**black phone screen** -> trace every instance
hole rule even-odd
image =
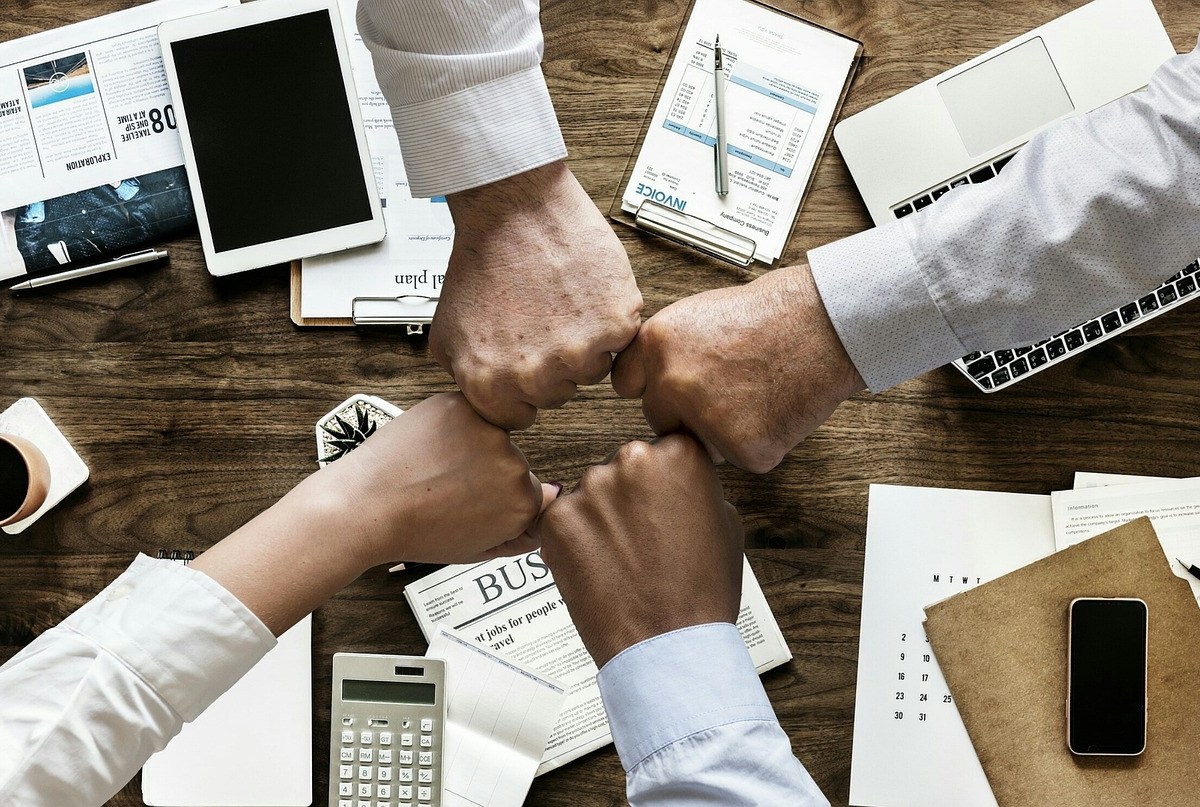
[[[1145,748],[1147,643],[1148,609],[1143,601],[1131,599],[1078,599],[1071,604],[1070,625],[1068,744],[1073,752],[1081,754],[1139,754]]]

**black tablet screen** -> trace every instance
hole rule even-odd
[[[370,220],[371,210],[329,14],[319,11],[177,41],[171,47],[215,251],[222,252]]]

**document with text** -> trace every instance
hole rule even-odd
[[[566,688],[566,698],[537,770],[538,776],[612,742],[596,676],[597,669],[579,637],[548,567],[536,551],[513,558],[501,558],[473,565],[450,565],[406,586],[405,595],[427,640],[431,640],[442,623],[479,645],[561,683]],[[759,674],[789,661],[792,655],[748,562],[744,560],[741,610],[737,625]]]
[[[861,48],[857,41],[749,0],[695,0],[630,178],[622,193],[621,208],[635,214],[645,202],[698,219],[754,241],[753,258],[770,264],[780,257]],[[724,71],[729,193],[723,198],[715,193],[714,173],[717,121],[715,111],[714,40],[719,35],[726,65]]]

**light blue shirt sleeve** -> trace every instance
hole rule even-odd
[[[828,807],[828,802],[794,754],[788,737],[782,730],[736,627],[728,623],[714,623],[686,628],[648,639],[618,654],[599,671],[598,681],[618,753],[627,775],[627,796],[632,807],[682,807],[686,805],[788,805],[792,807]]]
[[[970,352],[1024,345],[1071,327],[1138,298],[1185,268],[1200,252],[1200,49],[1169,60],[1154,73],[1146,89],[1049,128],[1032,139],[994,180],[955,189],[939,203],[906,218],[808,252],[808,260],[830,319],[866,385],[875,393]]]

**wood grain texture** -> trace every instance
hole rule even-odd
[[[452,385],[419,343],[381,330],[298,329],[289,322],[286,266],[217,280],[205,273],[196,237],[172,243],[169,267],[89,280],[18,298],[0,294],[0,407],[26,394],[39,400],[92,467],[91,480],[23,536],[0,539],[0,662],[83,603],[126,567],[136,552],[168,547],[206,548],[268,505],[314,468],[312,423],[351,392],[368,391],[405,406]],[[1197,476],[1200,441],[1200,307],[1186,305],[998,395],[983,396],[952,370],[938,370],[881,395],[854,397],[768,476],[722,469],[728,495],[745,516],[751,560],[796,658],[763,678],[796,752],[834,805],[847,803],[868,483],[880,482],[1042,493],[1069,486],[1076,469],[1176,476]],[[546,73],[575,171],[598,205],[607,212],[687,8],[685,0],[545,1]],[[995,3],[980,0],[777,0],[780,6],[863,40],[866,55],[842,114],[852,114],[1078,5],[1077,0]],[[314,633],[316,804],[324,804],[331,653],[339,651],[422,653],[424,645],[401,590],[416,574],[390,576],[378,568],[354,583],[316,614]],[[570,483],[623,442],[650,435],[636,402],[619,400],[605,383],[584,390],[578,399],[515,437],[541,477]],[[650,314],[682,296],[747,280],[746,274],[620,227]],[[870,222],[834,144],[822,159],[784,259],[795,263],[811,248],[865,229]],[[527,804],[598,807],[625,803],[622,770],[611,747],[536,780]],[[138,0],[8,0],[0,12],[0,41],[134,5]],[[1159,0],[1155,3],[1179,51],[1194,47],[1200,12],[1192,0]],[[109,803],[115,807],[142,805],[136,779]]]

